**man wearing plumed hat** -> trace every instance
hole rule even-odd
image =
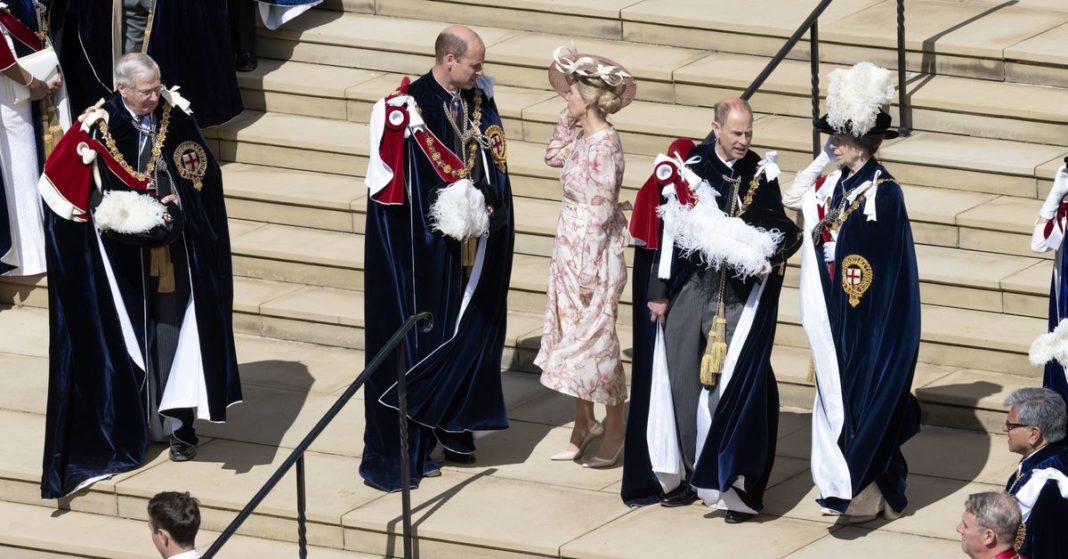
[[[726,511],[726,523],[746,522],[763,508],[763,495],[774,460],[778,419],[778,392],[770,363],[784,263],[797,246],[797,228],[784,212],[777,180],[780,171],[773,152],[763,159],[752,151],[753,117],[749,104],[740,99],[725,99],[715,106],[714,138],[702,146],[685,139],[677,140],[655,162],[654,172],[638,194],[630,229],[636,243],[635,274],[635,351],[631,406],[626,443],[622,497],[630,506],[659,502],[666,507],[686,505],[700,498],[708,505]]]

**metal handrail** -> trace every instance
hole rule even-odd
[[[813,157],[821,152],[820,131],[814,127],[820,116],[818,17],[826,10],[833,0],[822,0],[810,13],[740,96],[747,101],[755,94],[781,62],[806,33],[809,33],[811,78],[812,120],[813,125],[812,140]],[[897,41],[899,112],[899,124],[898,131],[901,136],[909,136],[910,129],[907,117],[906,73],[905,28],[905,0],[897,0]],[[714,134],[710,133],[703,142],[709,144],[714,138]]]
[[[397,356],[397,367],[398,411],[400,430],[404,557],[412,558],[410,486],[410,474],[408,466],[407,413],[405,351],[401,344],[408,332],[421,322],[426,322],[420,331],[427,332],[432,326],[433,316],[428,312],[423,312],[412,316],[395,332],[362,372],[294,449],[256,494],[219,536],[202,557],[206,559],[213,558],[223,546],[291,468],[296,464],[297,490],[297,510],[299,555],[301,559],[307,558],[305,495],[304,453],[361,387],[369,376],[375,372],[395,349]]]

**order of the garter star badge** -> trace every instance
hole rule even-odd
[[[506,158],[507,141],[504,131],[501,126],[495,124],[488,127],[485,132],[485,136],[489,139],[489,147],[495,163],[501,172],[506,172]]]
[[[861,298],[870,287],[873,280],[873,270],[868,260],[859,255],[853,254],[845,257],[842,261],[842,289],[849,297],[849,302],[852,307],[858,306]]]
[[[208,159],[205,149],[201,145],[194,141],[185,141],[178,146],[174,153],[174,159],[179,175],[183,178],[190,180],[194,183],[194,188],[198,191],[202,189],[203,185],[202,179],[206,174]]]

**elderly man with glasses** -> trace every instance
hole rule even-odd
[[[1009,450],[1023,456],[1016,471],[1009,479],[1006,490],[1015,496],[1020,506],[1026,529],[1026,539],[1020,550],[1021,555],[1030,559],[1048,559],[1068,557],[1068,533],[1063,526],[1068,517],[1068,447],[1065,443],[1066,411],[1065,402],[1058,393],[1047,388],[1024,388],[1014,392],[1005,400],[1010,409],[1004,427],[1007,436]]]

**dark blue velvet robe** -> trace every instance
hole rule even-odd
[[[439,467],[429,456],[437,442],[454,452],[469,453],[474,451],[472,431],[508,428],[500,378],[507,312],[506,303],[511,268],[514,233],[510,185],[507,173],[496,166],[487,150],[485,172],[488,182],[481,187],[494,211],[486,244],[485,263],[479,281],[462,319],[456,322],[467,281],[461,266],[460,243],[431,229],[428,214],[437,193],[448,184],[433,171],[432,163],[412,141],[407,141],[404,167],[409,184],[403,205],[384,205],[369,200],[365,240],[365,347],[367,356],[375,356],[395,330],[411,315],[427,310],[434,315],[433,329],[429,333],[411,332],[405,340],[408,392],[409,438],[412,485],[416,487],[424,474]],[[365,415],[364,450],[359,472],[368,485],[388,492],[401,488],[395,367],[390,363],[373,374],[365,384]],[[429,73],[410,84],[408,92],[415,99],[426,125],[447,147],[455,145],[455,135],[442,112],[449,95]],[[483,96],[481,130],[501,122],[493,100]],[[473,111],[474,90],[462,93]]]
[[[1026,539],[1019,551],[1021,555],[1029,559],[1060,559],[1068,557],[1068,533],[1065,529],[1065,524],[1068,520],[1068,500],[1062,497],[1054,481],[1050,480],[1043,489],[1033,507],[1026,523]],[[1006,491],[1014,494],[1027,483],[1034,471],[1053,468],[1068,476],[1068,445],[1063,441],[1048,445],[1031,456],[1021,461],[1021,475],[1013,474],[1006,485]]]
[[[1049,304],[1049,331],[1052,332],[1064,319],[1068,318],[1068,275],[1068,259],[1065,255],[1065,239],[1057,252],[1054,264],[1059,273],[1052,275],[1051,282]],[[1056,359],[1052,359],[1045,364],[1043,386],[1056,391],[1068,402],[1068,380],[1063,366]],[[1059,291],[1060,297],[1056,296]]]
[[[161,68],[161,80],[165,85],[181,85],[181,94],[192,102],[195,120],[201,128],[225,123],[243,110],[235,73],[226,3],[220,0],[157,0],[147,52]],[[72,114],[76,115],[110,93],[113,85],[113,34],[123,35],[121,29],[112,30],[112,5],[122,0],[57,0],[50,8],[53,39],[66,80]]]
[[[841,226],[837,240],[834,278],[829,276],[826,265],[820,268],[832,333],[836,347],[845,412],[844,425],[839,441],[848,465],[854,497],[872,482],[877,484],[888,504],[897,512],[907,505],[906,490],[907,464],[899,447],[920,430],[920,411],[918,401],[910,392],[920,344],[920,304],[919,283],[913,239],[901,188],[883,166],[873,159],[854,175],[846,175],[839,181],[832,200],[836,208],[844,193],[874,178],[876,171],[882,171],[876,197],[877,221],[868,221],[861,205]],[[849,295],[843,290],[842,261],[848,255],[860,255],[871,264],[873,281],[856,308],[849,304]],[[843,513],[848,507],[850,500],[829,498],[818,500],[821,505]]]
[[[129,358],[91,219],[84,223],[65,220],[46,208],[45,232],[47,245],[50,329],[48,402],[41,488],[43,498],[64,497],[88,479],[135,469],[144,459],[148,443],[145,372]],[[233,293],[229,233],[223,198],[221,170],[210,152],[202,191],[178,174],[172,153],[185,140],[205,145],[193,119],[175,107],[171,113],[171,122],[163,153],[181,201],[185,222],[183,238],[188,256],[211,421],[225,421],[227,406],[242,400],[231,320]],[[105,237],[104,243],[143,355],[147,353],[144,315],[148,265],[147,250],[119,244]],[[126,161],[136,161],[138,134],[118,94],[114,94],[105,105],[110,115],[109,128]],[[110,187],[121,189],[116,178],[101,164],[101,177]]]
[[[770,360],[777,320],[778,302],[783,277],[775,269],[767,278],[752,327],[745,341],[729,385],[717,405],[706,441],[698,443],[700,455],[689,483],[695,487],[727,492],[741,475],[745,477],[745,488],[734,492],[753,510],[763,509],[763,495],[774,462],[779,412],[778,390]],[[658,252],[636,247],[634,278],[644,277],[646,286],[635,285],[634,339],[631,395],[621,496],[630,507],[658,502],[663,490],[651,470],[646,435],[655,330],[644,302],[659,297],[670,298],[691,276],[699,263],[696,256],[685,258],[673,253],[672,278],[666,281],[657,279]],[[798,228],[785,214],[777,181],[762,176],[750,207],[739,217],[752,226],[782,232],[783,238],[771,265],[781,265],[798,247]],[[721,209],[726,211],[731,187],[721,176],[732,174],[714,152],[714,144],[696,146],[687,156],[702,158],[690,168],[720,193],[718,200]],[[734,165],[735,176],[741,177],[739,196],[744,199],[761,158],[751,151]],[[756,283],[756,277],[743,281],[728,274],[731,290],[745,300]]]

